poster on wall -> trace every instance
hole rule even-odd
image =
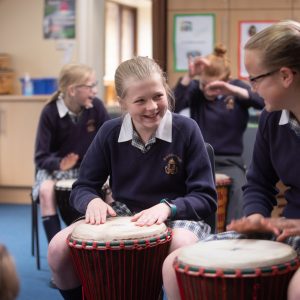
[[[238,64],[239,68],[239,78],[242,79],[248,79],[248,74],[245,68],[244,61],[244,47],[249,38],[255,34],[256,33],[262,30],[275,23],[277,22],[274,20],[272,21],[240,21],[239,24],[239,60]]]
[[[44,5],[43,34],[45,39],[75,39],[75,28],[76,22],[75,13],[76,11],[75,0],[45,0]]]
[[[215,35],[215,14],[178,14],[174,16],[174,29],[173,36],[174,70],[179,72],[180,71],[186,71],[188,68],[188,62],[189,58],[202,55],[203,56],[207,55],[213,52]]]

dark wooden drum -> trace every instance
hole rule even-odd
[[[135,225],[135,223],[130,221],[130,217],[116,217],[109,218],[105,224],[97,225],[93,225],[82,223],[75,227],[71,235],[68,237],[67,242],[70,248],[75,268],[83,286],[84,299],[89,300],[157,300],[162,290],[162,264],[168,253],[172,235],[171,230],[167,228],[165,224],[140,227]]]
[[[217,232],[219,233],[225,231],[226,223],[226,218],[227,208],[229,200],[230,189],[231,185],[231,178],[225,174],[220,173],[216,173],[215,175],[216,181],[217,198],[218,202],[217,215]]]
[[[55,188],[55,192],[57,204],[58,207],[62,218],[66,225],[70,225],[72,223],[81,216],[83,215],[79,213],[79,212],[72,207],[71,207],[69,203],[69,199],[72,187],[72,185],[76,179],[67,179],[63,180],[60,180],[56,182]]]
[[[277,242],[262,240],[224,240],[205,242],[200,242],[192,246],[183,248],[174,262],[174,266],[180,291],[181,299],[186,300],[269,300],[283,300],[287,299],[287,289],[289,281],[296,270],[299,266],[299,262],[296,252],[288,245]]]

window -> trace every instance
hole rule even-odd
[[[113,105],[115,101],[116,97],[114,93],[114,88],[113,84],[114,80],[114,74],[117,67],[121,62],[136,55],[137,41],[136,25],[137,19],[137,10],[138,9],[113,2],[106,2],[105,39],[105,76],[104,80],[105,90],[105,101],[107,105]]]

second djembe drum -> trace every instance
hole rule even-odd
[[[76,227],[68,238],[68,242],[75,267],[82,283],[84,296],[86,300],[157,300],[162,290],[162,264],[168,253],[172,235],[170,230],[164,224],[141,227],[130,221],[130,217],[115,217],[107,219],[106,223],[99,225],[93,225],[81,223]]]
[[[289,281],[296,270],[299,266],[299,261],[296,252],[288,245],[282,243],[265,240],[255,240],[240,239],[236,240],[223,240],[204,242],[200,242],[196,244],[182,249],[174,263],[177,279],[182,300],[265,300],[269,299],[276,300],[283,300],[287,299],[287,289]]]

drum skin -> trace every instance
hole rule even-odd
[[[276,300],[282,300],[287,299],[287,289],[289,281],[296,270],[299,266],[299,261],[296,252],[289,246],[285,244],[271,241],[259,240],[249,240],[224,240],[205,242],[200,242],[192,246],[183,248],[174,262],[174,266],[182,300],[265,300],[269,299]]]
[[[116,217],[108,219],[106,223],[99,225],[81,224],[77,226],[67,240],[69,246],[76,271],[82,283],[85,300],[138,300],[142,299],[149,300],[153,300],[158,299],[162,289],[162,264],[168,253],[172,235],[171,230],[167,228],[164,224],[150,226],[140,227],[131,222],[129,217]]]

